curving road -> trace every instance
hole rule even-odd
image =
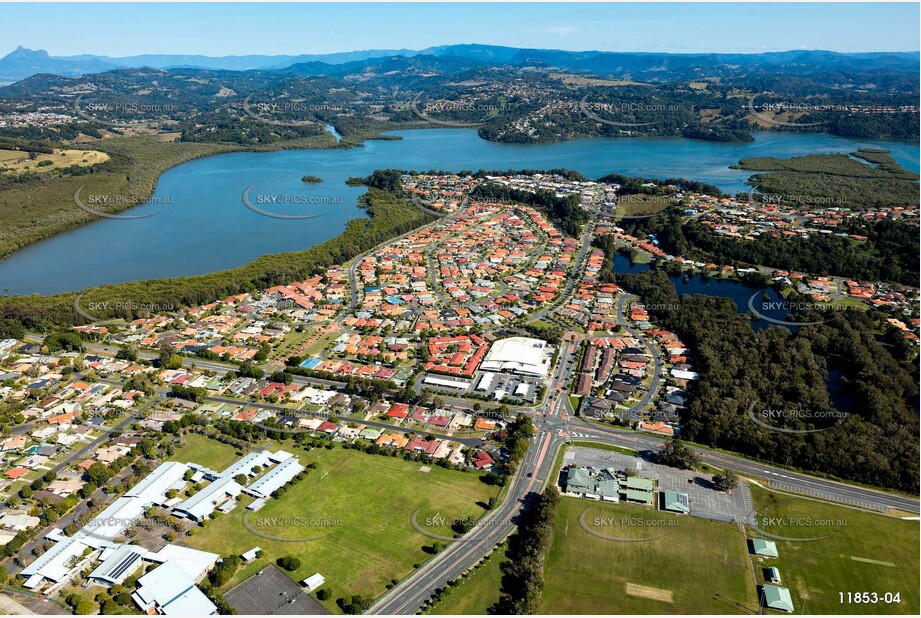
[[[472,568],[512,532],[515,520],[529,494],[536,493],[557,480],[549,478],[561,447],[575,440],[655,452],[664,446],[661,437],[594,424],[580,419],[570,419],[571,411],[567,394],[556,389],[567,383],[572,370],[567,361],[572,352],[570,344],[564,344],[549,386],[549,394],[545,404],[525,411],[534,417],[536,433],[516,474],[510,481],[500,506],[486,516],[467,534],[451,543],[448,547],[381,597],[366,613],[396,615],[415,614],[428,600],[434,592]],[[915,513],[921,511],[918,498],[899,495],[818,478],[749,460],[744,458],[689,445],[705,463],[763,479],[774,488],[814,496],[821,499],[886,511],[892,509]],[[622,292],[617,309],[617,322],[648,349],[653,359],[653,375],[646,393],[630,410],[639,410],[648,405],[657,394],[661,380],[662,362],[659,350],[629,324],[624,315],[624,305],[632,296]],[[572,277],[558,301],[536,313],[534,318],[545,318],[567,298],[577,277]],[[577,274],[591,241],[590,224],[583,235],[583,246],[577,258]]]
[[[914,513],[921,512],[918,498],[852,485],[793,471],[722,452],[686,444],[690,448],[695,451],[703,462],[721,468],[729,468],[743,475],[763,478],[772,487],[816,497],[822,499],[883,511],[891,509]],[[663,445],[662,437],[600,425],[580,419],[574,419],[569,427],[579,436],[604,439],[615,445],[633,449],[645,449],[657,452]]]
[[[548,484],[556,482],[550,475],[560,449],[573,440],[655,451],[662,446],[661,439],[634,432],[597,427],[579,420],[573,421],[570,428],[578,431],[570,432],[565,429],[568,422],[559,415],[565,407],[558,401],[551,406],[555,422],[538,419],[536,434],[518,471],[508,487],[502,503],[465,536],[457,540],[383,596],[368,610],[367,614],[407,615],[416,613],[438,588],[442,588],[471,568],[511,533],[514,522],[528,494],[541,492]],[[743,474],[767,478],[775,487],[777,478],[796,491],[846,503],[875,508],[892,508],[912,512],[919,512],[918,499],[838,483],[780,469],[704,449],[694,448],[706,463],[735,470]]]

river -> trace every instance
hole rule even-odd
[[[486,170],[571,168],[593,179],[612,172],[649,177],[684,177],[714,184],[726,191],[741,191],[750,173],[728,169],[741,158],[753,156],[786,157],[812,153],[851,152],[860,147],[886,147],[903,166],[918,172],[918,145],[883,140],[865,141],[820,134],[794,133],[758,133],[754,142],[729,144],[677,138],[591,138],[553,144],[531,145],[499,144],[483,140],[471,129],[430,129],[399,132],[403,140],[372,140],[357,148],[226,154],[190,161],[163,173],[151,201],[121,213],[128,216],[153,215],[135,219],[102,219],[26,247],[0,263],[0,290],[7,294],[56,293],[110,283],[213,272],[248,263],[261,255],[306,249],[340,234],[347,221],[364,214],[354,206],[365,189],[344,185],[348,176],[363,176],[379,168],[462,170]],[[317,216],[309,219],[281,219],[259,214],[256,210],[284,215]],[[303,175],[319,176],[323,183],[302,183]],[[249,209],[241,196],[249,188]]]

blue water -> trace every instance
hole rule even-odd
[[[325,130],[333,136],[337,142],[341,142],[342,136],[335,128],[332,124],[325,125]]]
[[[748,302],[755,294],[755,305],[761,314],[776,320],[783,321],[787,319],[787,311],[779,303],[783,300],[776,290],[770,287],[748,285],[740,282],[725,279],[705,278],[698,275],[690,276],[684,274],[670,277],[680,297],[686,294],[700,294],[731,299],[736,305],[738,314],[749,313]],[[648,264],[632,264],[627,256],[619,254],[615,257],[614,271],[620,273],[637,273],[650,269]],[[751,322],[752,328],[756,330],[778,325],[767,320],[758,319]],[[762,304],[762,296],[766,291],[771,303]],[[799,327],[793,326],[786,326],[794,331]]]
[[[55,293],[109,283],[212,272],[246,264],[262,255],[306,249],[341,233],[347,221],[364,214],[354,206],[365,189],[345,186],[346,177],[366,175],[379,168],[469,170],[572,168],[593,179],[612,172],[651,177],[683,177],[715,184],[727,191],[742,191],[750,174],[727,168],[750,155],[786,157],[811,153],[850,152],[860,147],[885,147],[908,169],[919,171],[918,145],[899,142],[855,140],[821,134],[759,133],[753,143],[733,144],[671,138],[590,138],[555,144],[533,145],[498,144],[479,139],[475,131],[467,129],[432,129],[400,132],[403,140],[369,141],[360,148],[227,154],[191,161],[165,172],[161,177],[151,203],[137,206],[121,214],[131,215],[158,214],[144,219],[104,219],[26,247],[0,263],[0,290],[8,294]],[[251,185],[250,201],[261,210],[290,215],[322,215],[318,218],[294,220],[265,217],[245,207],[241,195]],[[306,174],[323,177],[324,183],[306,184],[300,180]],[[290,203],[290,199],[311,199],[310,203]],[[288,202],[270,203],[271,198]]]

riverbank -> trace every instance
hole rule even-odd
[[[88,173],[77,175],[54,175],[45,180],[22,183],[8,182],[0,186],[0,218],[4,223],[0,236],[0,259],[4,259],[27,246],[96,221],[101,218],[75,204],[75,194],[80,190],[81,200],[91,209],[111,216],[150,202],[162,174],[184,163],[221,154],[240,152],[271,152],[285,150],[330,150],[360,147],[368,140],[388,140],[402,138],[384,135],[382,131],[425,128],[430,125],[406,123],[389,126],[357,128],[344,135],[328,130],[319,136],[279,142],[257,147],[229,143],[177,142],[179,134],[173,133],[125,137],[121,136],[81,142],[76,146],[106,153],[110,158],[105,164],[90,168]],[[88,196],[107,197],[105,203]]]
[[[190,277],[167,278],[100,286],[82,292],[70,292],[46,296],[34,295],[28,296],[0,297],[0,335],[22,336],[22,329],[41,330],[56,326],[72,326],[88,322],[77,310],[77,297],[83,307],[95,307],[94,316],[99,318],[126,317],[118,308],[172,307],[176,308],[209,302],[245,291],[289,283],[326,270],[330,265],[343,263],[381,243],[432,221],[435,217],[419,210],[406,198],[372,188],[362,197],[361,204],[370,218],[351,219],[342,234],[303,251],[265,255],[244,266],[227,270]]]
[[[757,133],[755,142],[741,144],[705,142],[690,139],[642,137],[580,139],[547,145],[513,145],[490,142],[471,129],[448,129],[423,122],[356,125],[343,128],[339,142],[330,130],[314,138],[284,141],[259,147],[175,141],[179,134],[108,138],[80,144],[87,148],[106,152],[112,159],[83,175],[63,176],[21,185],[12,182],[0,183],[0,219],[6,224],[0,234],[0,258],[5,258],[24,248],[67,231],[106,221],[75,205],[74,194],[82,187],[82,200],[95,210],[114,215],[136,207],[134,214],[152,199],[167,198],[182,218],[194,204],[183,200],[184,194],[159,190],[162,175],[183,163],[227,153],[302,152],[304,163],[300,170],[318,170],[325,165],[349,164],[343,176],[362,175],[379,168],[430,169],[433,165],[443,169],[548,169],[565,166],[593,178],[615,171],[626,175],[662,178],[683,176],[719,186],[727,192],[747,191],[746,181],[750,173],[729,168],[745,158],[762,156],[783,157],[820,152],[849,153],[861,147],[886,147],[906,169],[918,171],[917,153],[896,142],[870,142],[817,134],[791,134]],[[204,269],[194,272],[139,273],[134,279],[202,273]],[[8,286],[11,293],[30,293],[38,290],[27,286]],[[343,157],[330,154],[336,151],[354,151],[358,153]],[[92,197],[110,197],[109,202],[87,202]],[[45,278],[46,273],[29,273],[31,279]],[[225,264],[210,268],[215,271],[229,267]],[[367,162],[373,153],[381,160]],[[79,288],[98,283],[85,281]],[[290,244],[281,250],[294,250]]]
[[[278,150],[281,143],[257,149],[229,144],[213,144],[175,141],[172,134],[157,135],[109,138],[86,143],[85,147],[107,153],[111,160],[99,169],[83,175],[67,175],[44,182],[26,183],[0,191],[0,217],[4,222],[4,229],[0,236],[0,258],[4,258],[31,244],[97,220],[100,218],[78,207],[74,196],[79,189],[84,202],[88,202],[87,196],[104,196],[110,199],[104,204],[92,199],[91,209],[114,215],[149,201],[155,190],[160,176],[166,171],[189,161],[224,153],[255,150],[260,151]],[[302,139],[284,143],[285,148],[335,148],[341,146],[328,134],[329,140]]]
[[[615,171],[626,176],[650,178],[686,177],[717,186],[726,193],[746,192],[749,173],[728,167],[750,156],[791,156],[813,152],[851,152],[868,144],[826,135],[759,134],[755,143],[725,144],[674,138],[595,138],[542,146],[498,144],[481,139],[476,130],[429,127],[426,131],[409,130],[380,134],[378,125],[343,127],[343,141],[334,149],[332,136],[325,132],[326,149],[287,149],[283,143],[272,146],[277,152],[233,152],[200,158],[166,171],[158,180],[151,201],[130,209],[125,216],[148,218],[130,220],[101,218],[26,247],[0,262],[4,295],[52,294],[129,281],[196,275],[239,267],[267,254],[299,251],[337,235],[356,214],[352,207],[362,192],[345,184],[349,177],[366,175],[383,168],[464,170],[469,169],[572,169],[594,179]],[[251,203],[277,217],[260,216],[241,201],[241,195],[251,188]],[[916,168],[905,147],[879,143]],[[325,183],[310,185],[298,181],[306,170],[323,178]],[[66,210],[88,215],[72,204],[72,195],[66,195]],[[309,221],[279,221],[289,215],[310,217]],[[89,186],[82,196],[93,195]]]

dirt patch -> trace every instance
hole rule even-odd
[[[421,466],[419,469],[420,472],[427,473],[431,471],[431,467],[429,466]]]
[[[626,583],[626,593],[633,596],[641,597],[669,603],[673,603],[673,591],[666,590],[629,583]]]

